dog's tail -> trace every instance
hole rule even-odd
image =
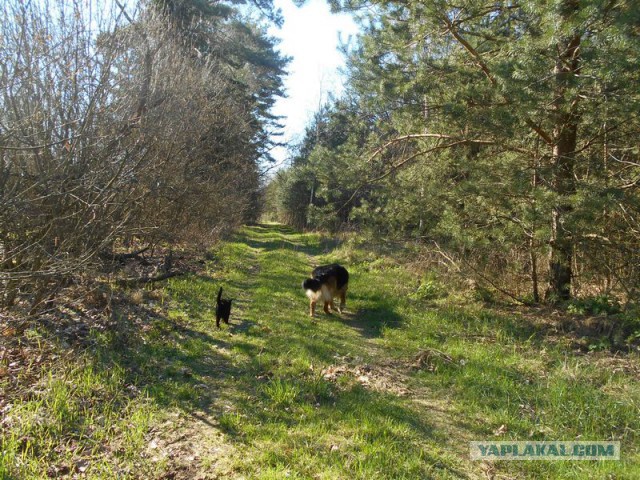
[[[217,302],[219,305],[222,295],[223,288],[221,287],[220,287],[217,297]]]

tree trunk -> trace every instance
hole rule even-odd
[[[558,142],[553,150],[553,187],[558,195],[558,201],[552,210],[551,238],[550,243],[551,247],[549,271],[550,272],[549,285],[547,292],[547,300],[568,300],[571,295],[573,245],[572,233],[565,223],[566,216],[572,211],[567,197],[575,193],[574,169],[575,165],[575,151],[577,135],[577,118],[567,118],[558,135]],[[566,116],[574,117],[570,114]]]
[[[533,236],[530,239],[529,247],[529,251],[531,267],[531,274],[532,288],[533,300],[537,305],[540,301],[539,287],[538,276],[538,269],[537,256],[535,250],[535,242]]]
[[[568,300],[571,296],[573,245],[572,233],[565,219],[571,211],[569,197],[576,192],[574,173],[579,115],[577,111],[577,95],[570,90],[580,69],[580,35],[576,34],[563,39],[558,45],[558,56],[554,70],[556,88],[554,94],[553,110],[554,118],[554,144],[552,150],[552,187],[557,195],[558,200],[552,211],[549,268],[549,283],[546,295],[547,301],[559,301]],[[577,0],[568,0],[562,6],[562,15],[565,20],[569,19],[578,7]]]

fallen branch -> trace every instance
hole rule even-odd
[[[173,277],[180,276],[186,274],[186,272],[179,272],[176,271],[172,272],[168,272],[152,277],[140,277],[136,278],[120,279],[115,282],[120,286],[124,286],[127,287],[150,283],[156,282],[168,279]]]
[[[121,262],[128,259],[136,258],[143,253],[149,250],[151,247],[150,245],[141,249],[128,253],[117,253],[119,254],[111,253],[103,253],[101,256],[105,258],[108,258],[114,261]]]

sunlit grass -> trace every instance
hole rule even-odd
[[[0,478],[40,479],[60,474],[78,472],[90,478],[105,478],[108,472],[126,472],[132,466],[145,442],[145,436],[153,420],[154,408],[144,397],[132,398],[125,382],[123,372],[116,368],[109,371],[98,372],[85,357],[66,364],[58,364],[56,372],[50,371],[45,374],[29,398],[10,404],[3,418],[3,433],[0,442]],[[149,475],[153,470],[146,470]]]
[[[261,345],[259,360],[247,358],[252,375],[244,377],[247,390],[253,392],[252,401],[238,406],[232,434],[256,448],[249,462],[239,459],[238,468],[259,478],[275,478],[284,474],[291,478],[305,478],[322,473],[320,478],[426,478],[458,478],[478,472],[478,466],[465,459],[464,440],[455,438],[461,427],[447,429],[446,419],[463,419],[465,439],[620,439],[629,447],[627,460],[616,464],[552,462],[501,464],[499,468],[512,474],[534,478],[544,475],[579,478],[611,472],[624,478],[638,463],[636,441],[639,423],[636,416],[639,388],[627,387],[625,394],[613,387],[628,376],[594,368],[595,358],[576,359],[571,351],[554,344],[547,344],[537,327],[517,317],[506,317],[475,304],[460,306],[432,303],[447,295],[446,283],[431,275],[417,277],[391,256],[368,253],[365,247],[344,244],[333,250],[322,248],[322,236],[311,239],[292,234],[245,229],[246,242],[259,251],[260,274],[253,290],[248,318],[260,326],[254,332]],[[409,387],[435,405],[448,404],[448,415],[431,425],[429,408],[393,394],[368,390],[349,377],[330,383],[316,373],[347,355],[347,362],[364,364],[391,360],[408,364],[417,353],[430,347],[450,356],[452,362],[434,359],[431,368],[409,371]],[[354,317],[321,317],[313,322],[307,319],[305,301],[297,287],[314,264],[339,260],[348,266],[352,276],[347,307]],[[584,362],[581,376],[566,372],[571,362]],[[603,383],[616,393],[604,393],[600,387]],[[504,433],[495,437],[502,426]]]
[[[551,340],[536,323],[522,316],[500,313],[475,302],[456,303],[459,293],[452,291],[445,278],[405,268],[407,251],[372,248],[357,239],[340,243],[320,234],[302,234],[278,225],[249,226],[211,253],[204,273],[170,279],[161,296],[167,311],[147,318],[117,317],[118,327],[94,334],[94,343],[87,351],[42,374],[33,394],[13,403],[2,436],[0,478],[43,478],[54,464],[91,478],[155,478],[170,474],[175,464],[191,467],[206,477],[278,479],[287,478],[354,479],[483,478],[486,468],[468,459],[469,440],[621,440],[622,462],[500,462],[491,467],[497,478],[635,478],[640,467],[638,406],[640,401],[637,354],[627,354],[628,369],[609,366],[612,359],[604,352],[578,353],[566,344]],[[299,285],[315,265],[334,261],[345,263],[351,274],[346,314],[308,318],[308,303]],[[200,458],[154,460],[144,452],[160,424],[163,435],[171,437],[175,417],[189,423],[187,442],[206,451]],[[215,329],[215,299],[220,285],[234,301],[230,325]],[[346,369],[332,378],[327,371],[338,366]]]

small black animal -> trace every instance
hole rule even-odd
[[[216,324],[217,328],[220,328],[220,322],[221,318],[226,324],[229,324],[229,319],[231,311],[231,307],[232,299],[222,299],[222,294],[223,290],[221,286],[217,295],[216,318]]]
[[[334,298],[339,297],[340,303],[338,310],[341,314],[346,302],[346,295],[348,288],[349,275],[347,270],[343,266],[336,264],[331,264],[317,267],[312,272],[312,278],[305,279],[302,285],[310,302],[310,316],[314,318],[316,305],[319,300],[323,300],[324,304],[323,308],[325,313],[329,314],[329,309],[335,310]]]

